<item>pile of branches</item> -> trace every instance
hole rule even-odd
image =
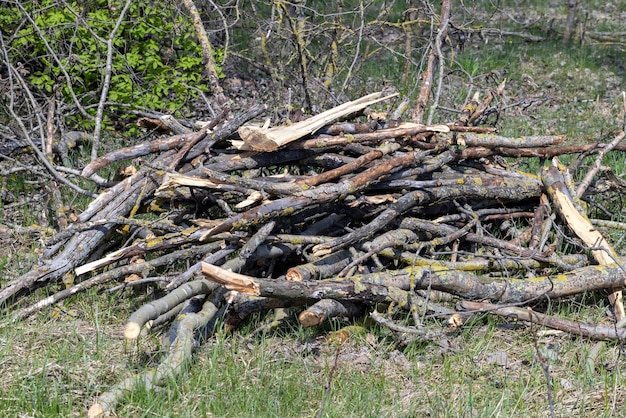
[[[624,190],[624,181],[601,166],[602,158],[611,150],[625,151],[623,129],[610,144],[563,146],[564,136],[502,137],[491,127],[477,126],[493,100],[504,89],[503,85],[480,101],[477,95],[460,112],[459,119],[446,124],[428,125],[402,122],[395,111],[387,114],[371,110],[395,96],[375,93],[329,110],[315,117],[272,128],[245,124],[265,112],[261,105],[229,118],[227,110],[194,132],[167,117],[142,123],[162,124],[175,133],[162,139],[115,151],[94,160],[82,170],[83,177],[98,177],[97,171],[115,163],[133,161],[124,171],[129,176],[104,190],[69,226],[48,240],[38,263],[28,272],[0,289],[0,301],[17,321],[89,288],[109,286],[108,292],[139,285],[154,287],[155,299],[130,315],[123,334],[132,341],[151,329],[170,324],[164,348],[168,354],[157,368],[124,381],[102,394],[91,408],[90,417],[112,410],[123,394],[140,381],[150,388],[177,372],[191,354],[196,338],[212,334],[217,320],[232,331],[253,312],[293,307],[302,326],[317,326],[334,317],[353,318],[367,315],[405,336],[436,342],[442,332],[431,332],[427,318],[445,318],[452,327],[461,327],[465,317],[479,311],[512,317],[595,339],[626,338],[621,291],[626,279],[626,272],[612,247],[586,216],[584,197],[590,190]],[[527,308],[553,299],[606,288],[615,314],[615,323],[607,326],[568,321]],[[556,156],[571,153],[598,154],[595,163],[577,187]],[[539,157],[544,163],[537,174],[521,171],[501,157]],[[53,289],[61,281],[67,287],[27,307],[22,297],[45,285]],[[412,312],[413,323],[407,327],[378,312]]]

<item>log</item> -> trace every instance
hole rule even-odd
[[[124,328],[124,337],[129,340],[136,339],[139,335],[142,327],[148,322],[171,310],[186,300],[193,296],[201,294],[209,295],[216,287],[205,280],[197,280],[185,284],[177,288],[162,298],[142,306],[139,310],[135,311],[129,318]]]
[[[313,262],[289,268],[286,274],[286,279],[294,281],[317,280],[331,277],[345,268],[351,261],[350,253],[346,250],[334,252]]]
[[[568,320],[544,314],[528,308],[523,308],[511,306],[503,306],[486,303],[466,301],[462,301],[459,305],[460,309],[471,310],[477,312],[485,312],[512,319],[534,323],[551,328],[559,330],[578,336],[595,340],[618,340],[623,341],[626,337],[626,328],[619,329],[613,326],[605,326],[593,324],[589,324],[578,321]]]
[[[504,148],[534,148],[549,147],[560,144],[565,141],[565,135],[559,135],[527,136],[515,138],[505,137],[494,134],[484,134],[465,133],[457,135],[457,142],[464,146],[476,147],[495,148],[501,147]]]
[[[390,285],[355,280],[337,281],[298,282],[294,281],[261,279],[235,273],[207,263],[202,263],[202,272],[209,281],[223,285],[227,289],[254,296],[275,297],[298,301],[318,301],[322,299],[332,299],[344,301],[364,301],[374,303],[380,302],[385,303],[393,303],[401,307],[410,307],[410,300],[408,292]]]
[[[524,303],[543,298],[553,299],[575,295],[582,292],[626,286],[626,273],[619,265],[588,266],[566,273],[519,280],[497,279],[475,275],[469,272],[438,270],[425,267],[413,267],[397,270],[353,276],[349,278],[314,281],[294,281],[263,279],[235,273],[207,263],[202,263],[202,272],[208,280],[222,285],[231,290],[250,295],[281,298],[298,301],[316,301],[327,298],[343,301],[379,302],[394,303],[401,307],[408,307],[407,291],[411,289],[432,290],[439,290],[470,300],[488,300],[494,303]]]
[[[322,299],[306,309],[299,314],[298,319],[300,323],[303,327],[310,327],[319,325],[331,318],[338,317],[347,317],[351,318],[362,314],[363,310],[359,305],[345,301],[339,301],[331,299]]]
[[[563,167],[555,158],[550,166],[544,168],[542,176],[543,181],[549,195],[557,211],[567,224],[584,243],[591,248],[591,252],[596,261],[601,265],[612,265],[616,263],[621,263],[615,251],[601,233],[595,229],[589,220],[586,215],[582,214],[576,207],[565,183],[564,177],[559,167]],[[616,289],[609,297],[617,323],[621,323],[626,316],[623,302],[621,289]]]
[[[209,299],[204,303],[200,312],[183,314],[176,331],[176,339],[169,350],[167,355],[155,369],[150,369],[137,375],[129,377],[105,392],[99,395],[94,403],[88,410],[88,418],[94,418],[109,413],[114,409],[116,404],[130,391],[140,384],[144,385],[147,390],[153,389],[169,378],[175,377],[190,359],[194,345],[194,339],[195,331],[204,326],[217,314],[219,307],[216,302]]]
[[[154,153],[159,153],[176,148],[188,141],[193,140],[195,136],[201,135],[203,137],[206,133],[204,132],[200,134],[183,134],[136,145],[131,147],[124,148],[113,151],[95,159],[84,167],[81,173],[82,176],[88,178],[97,172],[96,171],[116,162],[127,160]]]
[[[266,152],[276,151],[278,148],[312,133],[320,129],[333,121],[360,111],[371,105],[397,96],[399,94],[394,94],[383,97],[383,92],[368,95],[354,101],[348,102],[303,121],[287,126],[283,126],[271,128],[250,126],[243,126],[238,129],[239,134],[242,140],[254,150]]]

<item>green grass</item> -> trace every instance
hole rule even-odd
[[[478,81],[483,88],[493,88],[495,83],[507,79],[507,88],[499,103],[506,107],[498,125],[502,134],[511,136],[526,135],[566,134],[572,143],[581,143],[602,139],[620,126],[620,92],[626,89],[626,74],[614,60],[619,56],[624,56],[624,51],[617,48],[590,46],[565,46],[557,39],[538,43],[527,43],[520,41],[497,44],[486,50],[468,47],[456,57],[453,68],[459,69],[457,82],[447,86],[446,106],[458,109],[458,101],[463,100],[467,90],[457,88],[457,84],[469,80],[459,74],[467,74]],[[477,77],[489,73],[497,75],[497,79]]]
[[[354,337],[340,346],[330,340],[326,332],[299,329],[295,324],[291,332],[279,332],[252,339],[245,336],[245,329],[231,337],[220,333],[197,350],[193,361],[180,375],[166,382],[163,390],[149,391],[139,386],[123,400],[116,412],[117,416],[151,417],[243,416],[286,417],[315,416],[321,407],[326,385],[330,383],[330,392],[323,409],[323,416],[377,417],[382,416],[435,416],[440,417],[485,416],[544,416],[547,406],[547,385],[534,345],[548,358],[556,416],[620,416],[626,413],[620,393],[625,389],[618,344],[607,343],[592,372],[585,372],[582,362],[594,343],[580,338],[549,335],[543,336],[540,328],[520,324],[514,329],[506,321],[479,316],[459,333],[452,332],[447,337],[459,350],[455,353],[438,349],[431,344],[413,343],[405,348],[396,347],[389,333],[365,324],[367,335]],[[3,329],[0,347],[0,363],[3,367],[0,407],[7,416],[82,416],[96,395],[122,379],[155,365],[163,353],[155,352],[158,342],[151,336],[136,347],[125,344],[120,339],[118,308],[95,297],[76,320],[49,320],[45,314],[38,317],[36,323],[25,323]],[[579,305],[569,303],[554,307],[562,314],[602,321],[602,308],[581,300]]]

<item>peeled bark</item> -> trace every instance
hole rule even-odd
[[[549,194],[558,213],[563,217],[567,224],[585,244],[591,248],[593,256],[600,265],[612,265],[620,261],[615,251],[602,234],[597,231],[586,216],[578,211],[568,190],[564,183],[564,179],[562,174],[559,170],[559,163],[555,159],[554,164],[544,169],[542,175],[545,186]],[[613,308],[616,320],[618,323],[622,321],[626,315],[622,298],[622,289],[613,291],[609,296],[609,300]],[[624,287],[622,285],[616,287]]]
[[[397,96],[396,94],[383,97],[382,92],[371,94],[350,102],[348,102],[319,114],[308,119],[288,126],[283,126],[271,128],[262,128],[251,126],[243,126],[238,130],[242,140],[254,150],[268,152],[275,151],[279,148],[287,144],[314,132],[333,121],[362,110],[368,106],[387,99]]]

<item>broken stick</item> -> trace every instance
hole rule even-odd
[[[254,150],[268,152],[275,151],[280,147],[314,132],[326,125],[336,120],[354,113],[358,112],[375,103],[397,96],[397,93],[392,95],[381,97],[383,92],[378,92],[363,97],[354,101],[348,102],[319,114],[306,120],[287,126],[280,126],[271,128],[250,126],[242,126],[237,130],[242,140]]]
[[[606,265],[619,264],[619,260],[615,251],[601,233],[593,227],[589,219],[578,211],[566,186],[563,175],[559,169],[561,165],[555,157],[551,166],[545,167],[542,173],[542,179],[549,195],[552,200],[557,211],[561,217],[565,220],[568,225],[585,244],[591,248],[592,255],[600,265]],[[608,296],[614,311],[616,322],[621,323],[626,315],[624,309],[621,290],[616,290]]]

